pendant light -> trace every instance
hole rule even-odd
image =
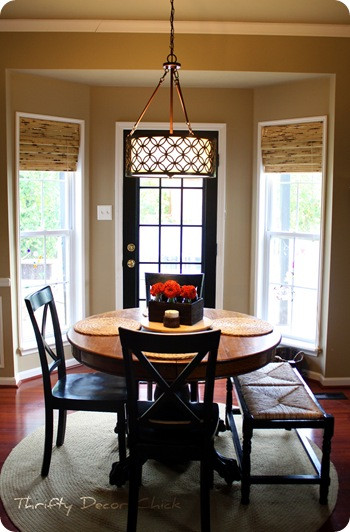
[[[178,70],[181,66],[174,52],[174,0],[170,0],[171,5],[170,26],[170,52],[163,66],[164,72],[158,84],[126,139],[125,148],[125,156],[126,176],[131,177],[173,177],[180,178],[191,177],[216,177],[216,163],[217,151],[216,140],[204,135],[196,135],[193,131],[187,113],[181,89]],[[170,75],[170,99],[169,122],[169,133],[162,133],[146,134],[137,128],[158,91],[168,74]],[[174,89],[178,95],[184,115],[188,132],[174,132],[173,123],[173,101]]]

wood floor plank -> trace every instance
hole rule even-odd
[[[44,424],[44,404],[41,378],[36,378],[22,383],[19,388],[9,387],[0,387],[0,425],[1,429],[0,446],[0,467],[13,448],[26,436]],[[345,393],[347,400],[322,399],[320,402],[327,412],[332,413],[335,418],[335,432],[332,442],[332,449],[331,458],[337,470],[339,481],[339,493],[337,503],[334,512],[318,532],[333,532],[343,530],[349,521],[350,513],[349,505],[350,497],[350,387],[322,387],[318,382],[308,381],[313,392],[327,392],[331,393],[340,392]],[[226,381],[223,379],[216,382],[215,391],[215,401],[225,403]],[[0,502],[0,515],[3,525],[11,531],[18,531],[7,516],[2,504]],[[321,446],[321,436],[318,430],[310,431],[310,437],[317,445]],[[87,371],[84,367],[69,369],[70,372]]]

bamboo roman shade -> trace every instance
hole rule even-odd
[[[322,171],[323,138],[323,121],[314,122],[296,123],[291,124],[264,126],[262,129],[261,145],[263,166],[266,173],[271,172],[286,173],[291,172],[318,172]]]
[[[20,143],[19,166],[21,170],[64,171],[76,171],[79,153],[80,137],[80,127],[78,123],[57,121],[40,119],[34,118],[20,117]]]

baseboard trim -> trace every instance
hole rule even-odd
[[[17,373],[15,377],[8,377],[0,378],[0,386],[6,386],[17,387],[24,381],[32,379],[41,375],[41,367],[37,367],[35,368]],[[81,365],[76,359],[72,358],[70,359],[66,359],[66,367],[72,367]]]
[[[350,386],[350,377],[325,377],[319,373],[312,371],[307,371],[306,369],[305,373],[306,377],[312,380],[314,380],[320,382],[322,386],[330,386],[335,387],[346,386]]]

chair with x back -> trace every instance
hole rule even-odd
[[[54,409],[59,411],[56,445],[59,446],[63,445],[65,436],[67,410],[110,412],[116,412],[118,419],[116,430],[118,434],[119,452],[121,458],[125,458],[126,454],[125,435],[125,413],[126,387],[124,378],[101,373],[81,373],[67,374],[66,369],[63,344],[60,326],[54,298],[50,286],[47,286],[25,298],[25,302],[34,330],[40,358],[42,372],[45,404],[45,434],[44,453],[41,472],[41,476],[47,476],[49,472],[52,452]],[[54,337],[54,349],[50,347],[45,338],[48,310],[50,311]],[[52,388],[51,373],[57,369],[59,379]],[[42,310],[41,327],[39,326],[41,309]],[[48,363],[48,357],[52,358],[52,363]]]
[[[196,287],[198,297],[202,297],[204,285],[205,274],[203,273],[195,274],[197,273],[180,274],[176,273],[146,272],[145,276],[146,300],[147,306],[150,299],[150,289],[152,285],[159,282],[164,283],[169,280],[173,280],[177,282],[181,285],[192,285]],[[148,399],[152,399],[153,389],[152,382],[147,382],[147,393]],[[191,387],[191,392],[193,400],[198,394],[198,390],[197,383],[193,383]]]
[[[143,463],[150,459],[173,461],[195,460],[200,461],[200,484],[201,530],[208,532],[210,528],[210,491],[213,481],[214,438],[219,422],[218,404],[213,403],[213,395],[217,352],[220,339],[220,330],[213,330],[189,334],[167,334],[136,331],[119,328],[124,360],[127,389],[127,416],[129,456],[130,469],[129,474],[128,532],[136,531],[139,488],[141,480]],[[183,392],[186,382],[194,378],[193,373],[206,356],[207,354],[204,394],[202,401],[190,402]],[[181,369],[174,380],[168,382],[162,375],[163,364],[153,365],[157,360],[157,354],[163,358],[166,353],[173,354],[173,358],[181,354]],[[140,368],[156,385],[155,400],[147,401],[138,399],[138,378],[141,373]]]

